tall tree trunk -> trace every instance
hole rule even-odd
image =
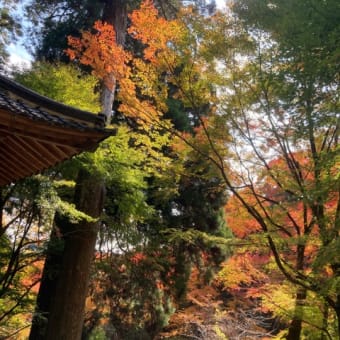
[[[78,224],[69,225],[68,232],[65,236],[65,243],[61,273],[56,288],[56,292],[51,302],[50,312],[46,335],[46,339],[51,340],[76,340],[81,338],[84,314],[85,301],[88,289],[90,274],[90,270],[94,253],[98,226],[98,222],[82,222]],[[99,217],[103,209],[104,197],[104,186],[103,181],[94,177],[85,171],[81,171],[77,181],[76,194],[76,203],[77,209],[95,218]]]
[[[90,270],[94,252],[98,227],[98,222],[87,222],[83,221],[72,225],[68,220],[57,218],[57,231],[63,234],[63,246],[56,246],[56,239],[60,240],[53,231],[49,247],[49,252],[45,263],[42,281],[37,300],[37,307],[30,334],[30,340],[77,340],[81,338],[85,303],[90,275]],[[82,169],[78,176],[74,201],[77,209],[94,218],[99,217],[103,209],[105,188],[102,180],[95,177]]]
[[[4,207],[5,201],[3,196],[4,196],[3,192],[3,188],[1,186],[0,188],[0,237],[2,237],[5,232],[4,223],[5,225],[4,218]]]
[[[114,26],[116,33],[116,40],[118,44],[124,46],[126,38],[127,16],[127,0],[105,0],[104,10],[103,15],[103,21],[108,23]]]
[[[90,273],[90,269],[94,251],[97,233],[97,223],[82,223],[78,225],[72,225],[66,221],[58,220],[58,230],[63,234],[64,246],[61,254],[49,253],[45,262],[43,277],[38,296],[36,312],[31,329],[30,340],[80,340],[83,324],[84,308]],[[77,191],[75,201],[78,209],[93,217],[99,216],[103,207],[104,186],[101,180],[92,177],[89,173],[81,172],[77,182]],[[118,43],[124,46],[127,20],[127,9],[125,0],[104,0],[105,5],[102,20],[114,25],[116,32],[116,38]],[[112,108],[117,81],[113,78],[107,81],[112,81],[113,87],[109,88],[104,86],[102,91],[102,112],[106,117],[107,123],[111,122]],[[57,264],[61,267],[57,277],[52,277],[50,267]],[[40,320],[46,321],[40,324]],[[39,316],[43,316],[42,320]]]

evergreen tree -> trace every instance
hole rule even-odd
[[[212,245],[214,241],[206,239],[205,235],[214,234],[221,236],[224,234],[224,226],[221,211],[221,207],[224,203],[225,196],[224,189],[220,187],[220,182],[204,163],[204,159],[195,159],[197,160],[187,162],[186,166],[189,170],[194,164],[198,169],[196,174],[196,168],[193,175],[189,172],[190,181],[188,182],[183,178],[181,182],[180,198],[166,204],[171,205],[175,204],[181,207],[181,211],[192,211],[193,217],[186,213],[176,221],[174,210],[169,210],[163,214],[162,221],[158,220],[163,226],[156,226],[154,233],[156,229],[160,230],[165,227],[174,230],[187,232],[186,236],[191,235],[189,242],[182,242],[180,239],[182,238],[181,233],[170,233],[168,238],[174,240],[178,243],[171,251],[177,253],[179,257],[177,261],[177,275],[188,275],[187,268],[180,269],[182,263],[181,254],[181,250],[185,250],[185,255],[189,265],[204,249],[208,248],[216,262],[222,260],[220,249]],[[62,312],[62,308],[68,308],[66,298],[72,294],[68,289],[69,282],[80,279],[86,284],[87,280],[86,271],[89,265],[91,249],[93,250],[95,235],[95,230],[89,231],[87,237],[89,246],[86,251],[86,255],[87,261],[83,261],[84,267],[83,272],[79,273],[79,278],[72,277],[71,273],[74,263],[68,259],[67,250],[72,253],[72,249],[82,249],[85,251],[76,236],[82,223],[86,226],[90,224],[93,229],[97,228],[93,222],[83,218],[82,222],[75,223],[69,220],[70,216],[65,218],[62,214],[55,221],[57,226],[57,230],[61,231],[64,250],[62,254],[52,257],[52,259],[47,258],[44,277],[48,279],[49,282],[46,287],[44,278],[42,284],[41,292],[45,297],[39,297],[37,315],[48,313],[51,315],[59,316],[48,322],[47,327],[47,331],[48,337],[69,337],[77,338],[79,335],[81,320],[81,306],[86,289],[83,286],[78,293],[73,295],[74,300],[69,299],[73,306],[69,311],[74,316]],[[107,208],[107,212],[113,212],[108,221],[112,222],[112,220],[120,221],[120,225],[114,225],[116,231],[125,226],[131,227],[134,224],[137,214],[135,210],[132,220],[130,215],[121,208],[123,200],[113,196],[106,201],[111,203]],[[140,134],[136,137],[131,133],[129,140],[130,145],[135,146],[142,154],[161,147],[155,143],[155,133],[148,131],[144,131],[139,127],[134,131]],[[92,177],[98,179],[98,185],[102,188],[101,177],[103,173],[101,169],[94,173],[92,169],[102,168],[95,156],[96,161],[90,160],[88,164],[82,163],[82,170],[79,171],[81,180],[85,183],[91,183],[92,188],[96,187],[92,181]],[[126,11],[125,6],[121,6],[119,26],[115,20],[116,34],[116,40],[120,45],[124,44],[124,39],[126,20],[124,18]],[[127,192],[126,199],[130,198],[135,192],[132,187],[126,188],[123,182],[116,180],[108,185],[108,192],[118,195],[123,192],[116,189],[122,186]],[[48,278],[49,274],[49,266],[53,262],[59,263],[60,267],[62,268],[58,279],[54,278]],[[45,332],[37,321],[32,329],[31,337],[36,339],[40,336],[45,337],[39,331]],[[111,9],[111,11],[103,10],[102,14],[102,18],[110,20],[114,20],[118,13]],[[116,168],[107,163],[104,173],[107,180],[115,174]],[[196,197],[202,194],[201,201],[203,196],[206,201],[200,205],[189,199],[190,191]],[[152,237],[154,244],[161,244],[167,241],[159,233],[158,238]],[[102,151],[105,154],[109,155],[112,150],[110,144],[104,144]],[[157,178],[156,174],[150,172],[144,177],[149,179],[149,183]],[[67,279],[63,280],[63,270],[71,275]],[[52,54],[46,53],[48,59],[60,58]],[[77,262],[79,259],[75,254],[71,254],[71,259]],[[133,232],[129,229],[127,239],[132,239]],[[149,145],[144,145],[146,140],[153,141],[148,151]],[[145,223],[139,223],[145,225],[152,224],[144,217]],[[39,307],[40,302],[47,307],[47,310]],[[150,199],[148,201],[149,205],[157,204]],[[163,132],[163,139],[167,139],[165,129]],[[126,214],[127,218],[128,223],[121,218]],[[188,124],[193,128],[198,122]],[[94,215],[98,215],[100,210],[99,206]],[[135,239],[134,242],[130,241],[134,247],[137,243]],[[204,219],[202,217],[202,209],[206,215]],[[191,117],[190,111],[187,111],[187,117]],[[37,81],[33,86],[41,86]],[[100,197],[101,189],[96,191]],[[200,233],[192,233],[192,230],[196,230]],[[152,157],[159,156],[153,152]],[[167,157],[166,151],[162,157]],[[138,162],[132,166],[139,166]],[[73,236],[69,237],[70,230]],[[92,207],[86,206],[90,211]],[[183,281],[185,286],[187,278]],[[85,187],[83,187],[84,192],[87,192]],[[86,174],[86,180],[82,175]],[[153,228],[147,228],[149,232]],[[51,281],[55,281],[50,287]],[[78,182],[77,188],[81,187]],[[145,208],[142,212],[146,214]],[[61,19],[66,20],[67,16]],[[117,27],[121,27],[118,31],[117,32]],[[210,174],[214,178],[209,178]],[[205,194],[205,190],[210,191]],[[33,329],[37,325],[38,329]],[[137,202],[134,198],[133,203]],[[196,188],[193,191],[192,186]],[[140,232],[142,229],[138,226]],[[107,6],[110,2],[105,3]],[[111,93],[115,92],[111,89]],[[102,201],[98,198],[98,202]],[[88,170],[92,167],[91,171]]]

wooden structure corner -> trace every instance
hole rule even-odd
[[[0,187],[40,172],[84,151],[94,150],[103,139],[115,134],[114,130],[105,128],[105,120],[103,116],[76,109],[54,101],[38,94],[1,75],[0,77]]]

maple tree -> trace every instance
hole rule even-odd
[[[114,259],[112,277],[103,269],[109,262],[103,261],[97,275],[107,290],[113,282],[116,293],[123,291],[116,279],[120,274],[142,308],[138,309],[127,291],[123,302],[113,295],[110,308],[111,317],[117,324],[135,326],[131,319],[135,311],[144,312],[141,322],[153,335],[172,311],[166,300],[186,292],[185,282],[190,276],[190,263],[209,265],[220,260],[229,236],[223,233],[223,214],[219,209],[228,189],[230,196],[226,209],[227,221],[238,240],[233,242],[237,247],[232,257],[227,261],[218,277],[224,289],[241,298],[247,314],[252,302],[258,309],[251,316],[277,316],[282,321],[276,331],[285,328],[280,335],[294,340],[320,331],[320,336],[336,337],[339,330],[339,175],[338,139],[339,131],[336,49],[338,30],[335,18],[338,8],[335,1],[293,1],[237,0],[232,12],[203,17],[191,5],[184,9],[176,20],[167,21],[158,14],[151,1],[146,1],[130,15],[129,38],[140,47],[139,54],[124,49],[111,22],[97,21],[92,29],[84,26],[80,37],[70,38],[69,56],[90,67],[110,92],[117,91],[114,120],[119,125],[117,138],[104,143],[97,153],[78,159],[87,169],[92,168],[108,181],[105,223],[101,241],[112,246],[112,241],[119,239],[119,246],[126,254]],[[160,244],[165,253],[155,260],[152,251]],[[152,286],[150,293],[144,300],[140,293],[148,285]],[[227,321],[245,334],[234,319],[231,315]],[[150,263],[154,269],[147,279],[143,275]],[[95,309],[87,324],[90,329],[95,323]],[[157,318],[155,311],[163,308],[165,319]],[[240,312],[240,320],[250,320]],[[107,292],[98,290],[98,296],[104,296]],[[136,252],[127,251],[132,244]],[[123,168],[110,161],[114,158]],[[173,122],[178,129],[172,127],[169,120]]]
[[[282,59],[280,53],[285,51],[273,39],[263,46],[255,33],[251,42],[259,48],[250,58],[251,39],[245,28],[233,25],[233,21],[217,15],[213,19],[199,18],[190,10],[186,13],[185,20],[195,19],[195,26],[190,26],[192,31],[181,29],[182,34],[163,41],[157,39],[157,32],[144,27],[138,28],[139,21],[133,22],[136,16],[132,16],[132,25],[130,32],[141,38],[144,43],[155,42],[159,49],[147,47],[145,57],[150,63],[167,72],[169,82],[176,86],[176,96],[193,109],[192,114],[200,121],[201,127],[196,133],[197,140],[201,140],[200,144],[184,135],[175,134],[202,156],[210,159],[220,171],[226,184],[233,194],[256,222],[257,230],[263,232],[278,267],[288,280],[299,287],[296,298],[296,314],[289,329],[289,338],[298,338],[301,331],[301,307],[308,291],[316,292],[321,295],[325,294],[319,283],[320,275],[314,276],[321,268],[314,268],[313,274],[305,272],[305,259],[312,253],[307,251],[314,243],[319,245],[317,254],[322,254],[326,248],[334,249],[325,233],[329,234],[324,217],[333,221],[332,231],[336,229],[337,217],[327,206],[337,207],[338,197],[334,176],[337,162],[335,156],[337,127],[330,111],[328,120],[315,121],[311,114],[313,109],[309,102],[297,101],[304,110],[296,111],[294,102],[289,104],[291,94],[302,84],[305,95],[313,96],[304,82],[304,74],[309,78],[314,72],[309,68],[297,74],[292,62]],[[199,108],[208,100],[216,104],[218,115],[211,109],[207,119],[202,116]],[[287,261],[281,243],[284,235],[289,239],[288,243],[295,255]],[[325,300],[338,314],[337,298],[331,288]],[[227,92],[218,99],[212,96],[210,80]],[[235,59],[246,49],[249,61],[243,65]],[[178,46],[185,41],[188,47],[179,51],[168,40],[172,38]],[[282,76],[286,72],[296,81],[285,84]],[[277,191],[273,193],[259,185],[262,180]],[[302,121],[309,129],[309,134],[297,128]],[[331,281],[337,277],[337,264],[329,264],[334,268]],[[320,80],[315,74],[320,89],[329,78]],[[330,103],[325,99],[319,99],[318,104],[322,107]],[[231,53],[222,46],[230,46],[237,52]],[[320,132],[323,128],[329,132],[322,138]],[[214,58],[222,61],[217,68]],[[203,68],[209,70],[202,76],[200,72]],[[149,75],[154,75],[153,70],[146,69]],[[267,32],[257,32],[259,38]],[[237,171],[232,165],[239,162]],[[181,66],[180,73],[173,72]],[[226,155],[232,162],[225,162]],[[226,153],[225,143],[230,146]],[[315,264],[319,255],[314,255]],[[302,98],[297,91],[296,98]],[[163,22],[157,22],[161,28]],[[230,71],[228,65],[234,65]],[[323,169],[320,164],[327,164]],[[245,192],[239,190],[247,187]],[[187,40],[194,36],[195,40]],[[226,35],[221,32],[231,33]]]
[[[85,172],[91,167],[91,172],[102,175],[106,178],[110,188],[111,183],[115,195],[118,187],[122,189],[118,196],[120,200],[117,207],[117,200],[114,196],[112,200],[108,205],[108,213],[111,209],[115,212],[108,218],[108,222],[114,222],[115,232],[125,229],[127,224],[131,227],[134,223],[137,228],[139,222],[138,218],[145,220],[152,214],[152,209],[145,204],[144,197],[141,191],[145,189],[144,177],[152,175],[157,181],[162,177],[154,172],[159,170],[163,167],[162,160],[167,169],[171,170],[167,157],[161,156],[159,150],[163,148],[168,139],[168,135],[164,130],[164,122],[162,122],[162,134],[160,134],[153,128],[149,130],[147,134],[135,134],[129,129],[125,127],[120,127],[115,141],[110,140],[104,143],[98,152],[92,156],[88,155],[79,158],[84,162],[81,166],[85,166]],[[145,112],[149,114],[148,107],[153,107],[153,103],[148,103],[148,101],[140,101],[136,94],[135,87],[131,86],[131,91],[126,96],[126,106],[132,109],[136,107],[135,113],[139,114]],[[62,237],[67,234],[67,229],[62,229],[66,226],[61,223],[65,217],[62,212],[56,219],[58,225],[56,238]],[[115,68],[115,77],[119,79],[122,87],[133,84],[129,78],[125,78]],[[157,87],[153,88],[146,88],[143,94],[157,99],[157,94],[159,90]],[[132,167],[142,167],[147,173],[142,171],[140,178],[138,171],[132,170],[133,176],[126,172],[126,168],[130,163]],[[128,161],[123,155],[121,148],[131,144],[131,139],[133,139],[136,150],[134,154],[130,145],[125,155],[129,155]],[[112,161],[113,154],[116,162],[121,162],[125,170],[121,173]],[[161,114],[154,108],[155,115],[151,115],[151,119],[147,116],[148,122],[156,123],[158,118],[154,119],[156,116]],[[142,74],[143,67],[146,67],[144,63],[139,64],[136,60],[137,75]],[[134,233],[131,229],[128,231],[129,237],[128,245],[135,234],[139,240],[138,232]],[[139,115],[137,121],[145,126],[146,118]],[[33,79],[32,87],[36,87],[37,83],[44,90],[48,88],[41,85]],[[107,26],[108,30],[104,31],[114,35],[113,29]],[[127,204],[133,209],[130,211],[122,204]],[[58,265],[58,259],[54,258],[54,265]],[[104,68],[103,74],[112,70]],[[52,326],[48,325],[48,332],[51,333]],[[74,218],[75,210],[68,217]],[[132,201],[131,192],[136,188],[133,194],[134,197]],[[31,337],[39,336],[35,333],[31,333]],[[151,155],[146,161],[145,154]],[[159,106],[164,105],[159,99]],[[129,179],[124,182],[125,175]],[[132,111],[133,117],[137,115]],[[47,83],[51,80],[44,79]],[[138,108],[139,103],[143,104]],[[117,228],[120,222],[122,225]],[[51,245],[53,248],[54,239]],[[99,29],[101,24],[97,24]],[[53,316],[57,312],[53,311]],[[149,163],[150,159],[154,160]],[[83,219],[84,215],[79,218]],[[37,314],[39,317],[39,310]]]
[[[294,300],[289,295],[292,289],[292,285],[274,265],[275,261],[266,244],[265,236],[261,236],[260,224],[244,207],[240,207],[236,198],[232,196],[226,207],[229,225],[235,234],[241,238],[238,250],[229,261],[225,263],[217,279],[227,291],[231,292],[236,299],[253,299],[253,308],[265,313],[272,312],[281,322],[288,323],[297,313],[304,324],[304,334],[309,334],[317,331],[331,337],[336,331],[336,326],[327,320],[328,307],[325,303],[323,295],[310,292],[304,295],[304,303],[297,308],[294,304]],[[256,191],[260,197],[266,197],[268,203],[271,207],[266,211],[271,213],[270,218],[275,228],[270,230],[270,234],[277,244],[282,262],[290,268],[300,268],[300,273],[306,277],[310,276],[325,287],[334,280],[329,265],[324,267],[318,267],[318,253],[320,249],[320,236],[317,230],[305,230],[304,226],[307,221],[311,222],[312,214],[303,212],[303,204],[292,200],[279,190],[271,185],[263,185],[264,192]],[[299,250],[299,242],[302,238],[304,242],[304,248],[303,259]],[[327,204],[330,209],[328,213],[333,214],[335,201],[331,200]],[[275,202],[279,202],[284,206],[285,214],[278,209]],[[331,296],[336,292],[331,290],[326,293]],[[243,195],[246,200],[249,193],[247,193],[246,189]],[[274,162],[277,166],[281,162]],[[253,201],[255,207],[257,203]]]
[[[288,338],[295,339],[300,337],[302,316],[301,307],[304,303],[307,291],[315,292],[320,298],[324,297],[334,313],[339,314],[336,289],[333,285],[338,279],[336,260],[333,256],[326,259],[323,255],[327,248],[331,251],[337,242],[336,234],[338,219],[336,211],[339,201],[337,169],[338,165],[337,150],[338,118],[333,110],[334,104],[328,95],[333,92],[332,85],[326,93],[321,90],[325,84],[333,84],[331,78],[324,78],[311,68],[299,68],[300,62],[315,66],[319,61],[317,56],[304,55],[303,61],[295,59],[302,56],[292,48],[291,59],[287,59],[285,47],[280,46],[281,41],[269,40],[270,34],[265,45],[261,43],[262,36],[266,36],[266,31],[251,31],[257,50],[243,63],[239,63],[237,59],[242,53],[242,49],[247,43],[234,45],[235,32],[230,38],[220,34],[221,30],[228,30],[232,34],[232,21],[225,21],[222,27],[222,17],[216,17],[215,31],[208,31],[207,36],[212,36],[217,40],[205,40],[208,44],[203,48],[216,50],[222,43],[233,48],[233,53],[227,50],[221,56],[222,48],[217,54],[225,68],[221,79],[222,64],[217,71],[217,79],[222,81],[225,91],[221,101],[219,114],[225,117],[230,134],[229,151],[229,162],[225,161],[218,150],[213,148],[216,158],[211,159],[221,171],[228,186],[236,199],[253,221],[247,225],[255,234],[260,230],[275,259],[277,266],[289,281],[298,286],[296,298],[296,313],[289,328]],[[317,100],[308,84],[314,84],[319,90]],[[334,268],[328,281],[323,274],[328,268]],[[240,30],[237,38],[241,40],[246,31]],[[311,271],[305,270],[309,260],[312,262]],[[206,136],[213,141],[214,136],[207,130]],[[238,233],[245,235],[246,231],[242,226]],[[289,249],[293,252],[290,258],[285,253]],[[333,287],[326,294],[324,286]],[[324,262],[322,266],[319,260],[322,256]],[[332,234],[332,241],[326,239]],[[233,70],[227,67],[233,64]],[[201,148],[197,152],[205,152]],[[282,42],[287,45],[287,39]]]
[[[173,20],[169,22],[160,17],[150,1],[145,1],[139,10],[133,11],[130,16],[131,24],[128,30],[134,39],[141,39],[146,46],[142,59],[126,54],[125,65],[119,70],[110,68],[109,64],[114,56],[115,47],[106,47],[104,42],[109,40],[112,45],[115,41],[105,35],[114,36],[114,28],[104,23],[96,23],[94,32],[83,32],[81,38],[70,38],[71,49],[66,50],[68,54],[93,67],[95,74],[104,80],[108,72],[113,72],[114,78],[118,80],[119,90],[117,97],[120,103],[118,109],[119,113],[131,118],[138,124],[136,129],[141,129],[148,134],[153,130],[153,140],[158,129],[164,137],[166,130],[171,132],[169,123],[161,117],[167,109],[168,88],[163,73],[170,67],[174,68],[183,62],[173,44],[182,41],[185,32],[183,24],[178,21]],[[157,193],[158,200],[153,201],[156,207],[162,211],[162,220],[157,219],[149,225],[145,222],[146,233],[153,245],[158,237],[156,230],[164,228],[161,223],[168,223],[170,228],[165,233],[173,245],[174,254],[170,256],[176,256],[174,281],[177,297],[185,297],[185,288],[191,261],[195,261],[195,252],[200,252],[202,248],[208,247],[211,251],[211,261],[218,263],[223,256],[220,248],[213,245],[214,241],[218,240],[217,234],[222,238],[224,232],[223,213],[219,216],[210,210],[212,205],[218,207],[225,198],[222,186],[218,177],[210,166],[205,166],[203,161],[191,156],[187,164],[197,163],[197,174],[188,174],[196,184],[205,182],[208,184],[199,184],[199,190],[206,189],[210,190],[207,196],[202,190],[195,193],[197,201],[202,194],[205,198],[200,205],[185,195],[192,194],[193,190],[184,189],[185,185],[190,186],[184,178],[181,186],[180,198],[169,201],[169,206],[164,208],[164,199]],[[188,205],[197,210],[185,215],[185,209]],[[207,210],[206,220],[199,217],[202,210]],[[216,233],[216,238],[210,238],[204,233]],[[150,21],[157,29],[150,30]],[[173,212],[175,205],[178,212],[178,216]],[[201,100],[202,107],[204,102],[208,97]],[[186,102],[186,107],[192,103]],[[91,46],[95,46],[94,53]],[[118,55],[121,51],[119,46]]]
[[[36,292],[39,284],[42,254],[52,216],[50,210],[53,205],[54,191],[46,176],[36,176],[36,178],[27,179],[5,188],[0,191],[1,227],[0,231],[1,237],[0,286],[0,334],[5,337],[14,337],[19,330],[27,330],[30,325],[29,320],[29,311],[33,309]]]
[[[257,230],[264,234],[262,239],[269,246],[277,266],[288,281],[297,286],[295,314],[288,330],[288,339],[299,339],[302,330],[303,308],[308,292],[312,292],[323,298],[339,319],[338,296],[335,286],[338,279],[337,257],[329,256],[337,246],[338,210],[339,203],[337,143],[339,117],[335,114],[337,105],[332,96],[338,89],[334,82],[336,71],[335,65],[329,66],[320,61],[318,53],[309,54],[311,43],[314,50],[334,55],[334,49],[328,42],[307,40],[303,30],[301,35],[285,36],[275,26],[269,26],[272,31],[268,32],[258,27],[235,25],[232,17],[216,15],[212,20],[201,19],[202,28],[196,20],[196,26],[190,26],[200,38],[193,43],[194,48],[188,48],[186,57],[190,62],[190,74],[184,67],[179,76],[168,67],[169,79],[178,86],[177,95],[196,108],[192,113],[202,124],[200,129],[205,143],[198,145],[184,134],[176,135],[197,152],[211,161],[220,171],[227,186],[239,202],[256,222]],[[205,94],[217,105],[217,115],[212,110],[206,121],[198,109]],[[299,30],[298,25],[305,20],[304,3],[298,11],[294,12],[294,29]],[[214,82],[221,94],[217,101],[209,90],[207,79]],[[292,5],[278,2],[273,6],[266,7],[269,12]],[[283,9],[280,13],[283,24],[287,18]],[[332,4],[321,9],[330,13]],[[289,250],[294,252],[290,258],[284,253]],[[331,274],[326,280],[323,274],[329,270]],[[314,29],[321,30],[326,26],[316,25]],[[267,182],[268,188],[263,187],[260,182]],[[208,71],[202,75],[198,71],[203,69]],[[263,36],[267,37],[266,44],[262,43]],[[305,269],[310,263],[311,272]],[[247,59],[239,61],[243,54]],[[319,20],[317,15],[310,20]],[[298,15],[303,21],[295,20]],[[244,11],[249,7],[239,7]],[[216,64],[215,57],[221,62]],[[326,67],[327,77],[323,73]],[[270,193],[271,186],[275,191]]]
[[[139,10],[134,11],[130,16],[131,24],[128,31],[132,36],[148,46],[144,51],[144,59],[134,57],[122,48],[115,40],[116,32],[112,25],[97,21],[94,26],[95,34],[89,31],[84,31],[81,38],[69,37],[69,43],[71,47],[66,50],[71,59],[78,57],[81,63],[91,66],[95,75],[104,81],[105,86],[112,92],[116,87],[115,81],[119,81],[119,90],[117,99],[121,102],[118,110],[129,117],[133,117],[145,128],[152,123],[154,128],[158,119],[166,110],[164,103],[166,96],[166,87],[164,83],[159,81],[163,67],[158,61],[172,49],[167,45],[171,38],[175,39],[179,34],[182,27],[175,21],[167,21],[163,18],[157,16],[157,11],[150,1],[145,1]],[[137,88],[141,95],[137,95]],[[141,96],[147,98],[142,100]]]

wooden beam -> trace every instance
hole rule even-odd
[[[26,176],[30,175],[28,174],[20,168],[18,166],[17,162],[15,162],[15,160],[7,158],[4,158],[2,153],[1,152],[0,157],[1,167],[7,171],[8,175],[8,177],[12,179],[16,178],[16,176],[19,178],[21,178],[25,176]]]
[[[97,131],[86,127],[82,128],[81,126],[77,127],[64,126],[62,122],[54,122],[51,120],[40,120],[26,117],[14,112],[9,112],[1,108],[0,107],[0,112],[1,124],[7,127],[9,131],[13,131],[22,129],[27,132],[38,129],[39,131],[42,129],[44,135],[57,136],[62,131],[64,136],[71,137],[76,137],[91,136],[94,138],[104,138],[106,134],[101,131]]]
[[[11,180],[10,179],[7,174],[7,173],[4,172],[4,169],[0,168],[0,183],[1,187],[3,185],[9,184]]]
[[[27,160],[22,157],[18,157],[18,156],[15,152],[14,154],[9,150],[7,146],[6,147],[6,148],[1,150],[1,156],[0,156],[2,160],[1,165],[5,162],[9,164],[11,164],[11,168],[16,170],[17,172],[21,172],[24,174],[30,174],[35,172],[36,171],[32,163],[31,165]]]
[[[36,158],[38,158],[42,164],[42,165],[44,168],[48,162],[49,166],[52,162],[53,165],[57,160],[58,159],[52,156],[47,158],[45,156],[43,160],[43,156],[41,152],[41,148],[38,148],[37,145],[38,143],[33,140],[29,138],[20,137],[20,141],[26,149],[28,151]],[[15,137],[18,139],[19,139],[19,137]]]
[[[49,144],[49,147],[53,153],[57,154],[59,159],[63,160],[71,157],[75,154],[73,153],[66,153],[59,147],[54,144],[50,143],[52,144]]]
[[[10,130],[12,135],[23,137],[27,137],[34,138],[35,140],[47,143],[52,143],[59,146],[67,145],[76,146],[80,146],[90,144],[94,142],[89,137],[84,135],[82,138],[76,137],[65,136],[62,129],[57,132],[48,134],[42,130],[35,129],[34,130],[29,127],[18,127]],[[8,127],[0,125],[0,133],[8,131]]]
[[[61,160],[48,150],[48,147],[47,147],[43,144],[41,142],[34,140],[36,139],[30,138],[29,137],[26,139],[29,139],[29,143],[38,151],[41,156],[42,157],[46,160],[49,165],[53,165],[61,161]]]
[[[25,163],[28,163],[35,171],[39,171],[41,168],[45,166],[45,164],[41,161],[39,157],[35,157],[33,154],[23,147],[21,143],[14,137],[15,138],[8,138],[8,140],[6,144],[8,149],[9,149],[12,154],[15,154],[18,159]]]

